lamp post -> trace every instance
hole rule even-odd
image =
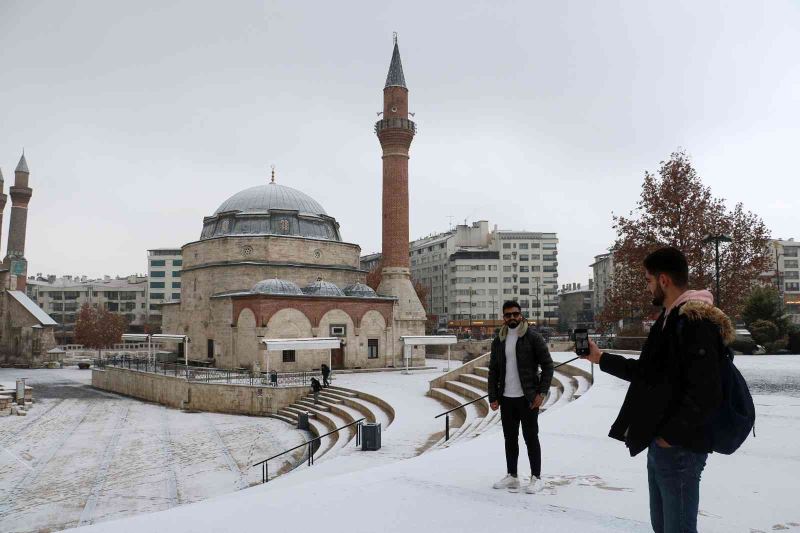
[[[703,243],[707,244],[714,243],[715,247],[715,259],[716,281],[716,304],[719,308],[721,304],[720,299],[720,273],[719,250],[719,246],[721,242],[726,243],[732,242],[732,237],[722,234],[717,234],[715,235],[708,235],[703,239]]]

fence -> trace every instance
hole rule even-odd
[[[192,382],[212,383],[264,387],[293,387],[310,386],[312,377],[320,377],[320,372],[262,372],[256,373],[246,370],[224,369],[185,365],[180,363],[156,362],[140,357],[132,357],[125,355],[94,359],[94,366],[98,368],[109,366],[145,372],[184,378]]]

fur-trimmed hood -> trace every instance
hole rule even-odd
[[[523,337],[526,333],[528,329],[528,322],[523,318],[520,322],[516,329],[518,330],[518,337]],[[508,334],[508,325],[503,325],[500,330],[499,335],[500,341],[504,342]]]
[[[724,343],[728,345],[734,341],[736,336],[734,327],[730,320],[725,313],[718,308],[708,303],[697,300],[691,300],[680,306],[679,314],[685,316],[690,320],[698,320],[707,319],[718,326]]]

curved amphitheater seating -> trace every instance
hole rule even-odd
[[[316,405],[311,394],[270,416],[296,426],[299,414],[306,411],[309,415],[309,428],[314,437],[318,437],[362,418],[369,422],[381,422],[383,430],[394,421],[394,409],[382,400],[368,394],[354,390],[331,385],[320,392],[320,403]],[[352,426],[322,438],[315,447],[314,459],[315,463],[324,457],[329,457],[352,441],[356,436],[356,426]]]
[[[451,408],[455,407],[485,395],[488,389],[488,362],[489,354],[487,353],[457,369],[432,381],[428,395],[439,400]],[[500,411],[491,411],[487,399],[483,399],[470,405],[462,407],[451,413],[450,439],[445,441],[443,436],[425,451],[448,447],[461,441],[473,438],[488,430],[500,422]],[[552,409],[578,398],[591,387],[591,375],[580,368],[567,364],[556,369],[550,389],[541,411]]]

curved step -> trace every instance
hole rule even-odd
[[[329,411],[328,408],[314,402],[313,398],[303,398],[292,405],[301,406],[305,408],[316,408],[323,411]]]
[[[473,373],[479,376],[488,378],[489,372],[489,368],[487,367],[476,367],[473,369]]]
[[[450,440],[454,439],[462,432],[468,430],[475,420],[482,419],[479,409],[475,406],[477,402],[462,407],[456,411],[463,417],[463,421],[460,426],[456,426],[455,431],[451,424],[451,431]],[[431,396],[441,400],[452,407],[464,404],[471,400],[449,389],[433,388],[428,392]],[[441,440],[431,447],[431,450],[445,441],[443,436]]]
[[[488,378],[474,374],[463,374],[459,376],[459,380],[478,388],[486,392],[488,391]]]
[[[448,381],[444,383],[446,388],[464,397],[466,402],[478,399],[486,395],[486,391],[474,386],[461,381]],[[477,408],[481,417],[486,416],[489,411],[488,399],[484,398],[472,404]]]

